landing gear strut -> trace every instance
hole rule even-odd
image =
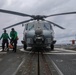
[[[21,42],[23,45],[24,50],[26,50],[27,46],[25,41],[22,40]]]
[[[23,46],[24,50],[26,50],[27,46],[25,43]]]
[[[54,50],[54,44],[51,44],[50,48],[51,46],[51,50]]]

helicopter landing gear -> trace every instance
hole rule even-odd
[[[23,45],[24,50],[26,50],[27,46],[25,41],[23,39],[21,42]]]
[[[51,44],[50,48],[51,46],[51,50],[54,50],[54,44]]]
[[[23,46],[24,50],[26,50],[27,46],[25,43]]]

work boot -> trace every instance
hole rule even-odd
[[[9,49],[7,49],[7,51],[8,53]]]
[[[3,50],[0,52],[4,52],[4,50]]]
[[[14,50],[11,51],[14,52]]]
[[[16,53],[16,50],[14,50],[14,53]]]

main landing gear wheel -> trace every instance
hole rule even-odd
[[[54,50],[54,44],[51,44],[51,50]]]
[[[24,49],[25,51],[27,47],[27,46],[25,43],[23,47]]]

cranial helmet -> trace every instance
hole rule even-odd
[[[6,30],[3,31],[6,32]]]
[[[14,28],[10,29],[13,31],[14,31]]]

